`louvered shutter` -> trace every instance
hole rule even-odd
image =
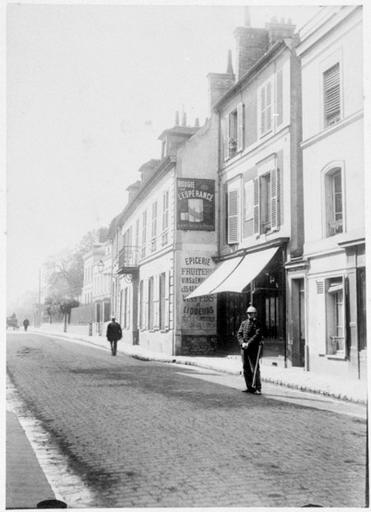
[[[340,67],[338,63],[332,67],[325,72],[323,76],[324,84],[324,111],[325,121],[327,125],[330,125],[338,120],[340,116]]]
[[[223,139],[224,161],[228,160],[229,156],[229,116],[225,116],[222,120],[222,131]]]
[[[257,179],[254,179],[254,233],[259,233],[260,231],[260,206],[259,202],[260,190],[260,185],[259,178],[255,178]]]
[[[271,172],[271,229],[276,231],[279,227],[280,222],[279,199],[280,189],[279,170],[274,168]]]
[[[237,151],[242,151],[244,147],[244,107],[243,103],[239,103],[237,107]]]
[[[277,106],[276,108],[277,110],[276,115],[277,113],[276,121],[278,127],[283,121],[283,73],[280,69],[277,73]]]
[[[228,191],[228,244],[238,243],[239,239],[239,191],[236,189]]]

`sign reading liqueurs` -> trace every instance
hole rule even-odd
[[[215,181],[206,179],[178,178],[177,181],[177,229],[182,230],[196,230],[215,231]]]

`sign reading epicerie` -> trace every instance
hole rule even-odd
[[[213,231],[215,228],[215,180],[178,178],[177,181],[177,229],[182,230],[198,230]]]
[[[180,278],[181,282],[182,310],[182,329],[187,330],[195,330],[200,334],[204,332],[216,331],[216,297],[212,295],[188,299],[187,296],[203,282],[214,270],[215,264],[210,256],[200,256],[197,254],[184,255],[182,265]]]

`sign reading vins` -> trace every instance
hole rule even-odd
[[[177,181],[177,229],[182,230],[194,230],[215,231],[215,181],[206,179],[178,178]]]

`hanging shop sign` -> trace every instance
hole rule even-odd
[[[215,231],[215,180],[178,178],[177,181],[177,229],[182,230],[194,230]]]

